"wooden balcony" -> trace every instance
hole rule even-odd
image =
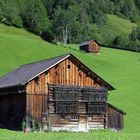
[[[54,103],[55,113],[58,114],[66,114],[68,113],[73,114],[77,113],[80,103],[83,103],[84,107],[85,105],[85,110],[86,114],[104,114],[107,100],[107,90],[103,88],[97,89],[96,89],[92,87],[83,87],[65,86],[50,86],[49,89],[49,101]]]

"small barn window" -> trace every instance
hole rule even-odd
[[[97,81],[97,77],[94,77],[93,81],[94,80],[96,83]]]
[[[93,78],[95,79],[93,79],[95,83],[99,83],[100,82],[99,78],[95,77]]]
[[[47,76],[49,72],[47,71],[45,73]]]
[[[58,63],[55,67],[55,74],[58,75]]]
[[[78,121],[78,115],[71,115],[71,121]]]
[[[78,72],[81,73],[82,72],[80,68],[78,68]]]
[[[58,69],[58,65],[57,66],[56,64],[55,69]]]
[[[58,71],[56,69],[55,74],[58,75]]]
[[[93,119],[93,114],[89,114],[88,119],[90,121],[94,120]]]
[[[70,69],[70,65],[67,65],[67,68]]]
[[[35,80],[36,83],[39,84],[39,77],[36,77]]]
[[[90,76],[91,73],[88,71],[86,75],[86,77]]]

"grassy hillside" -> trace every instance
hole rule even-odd
[[[101,131],[96,131],[87,133],[83,133],[65,132],[56,132],[36,133],[28,133],[16,132],[5,130],[0,130],[0,140],[139,140],[140,138],[140,134],[127,133],[121,132]]]
[[[110,93],[109,98],[109,102],[125,111],[127,114],[125,117],[125,130],[119,133],[109,132],[107,131],[86,133],[52,133],[50,132],[46,134],[26,134],[20,133],[4,130],[0,130],[0,140],[5,140],[12,139],[16,140],[29,139],[42,139],[47,137],[52,140],[57,138],[60,139],[89,139],[89,140],[93,138],[103,140],[101,139],[106,139],[111,140],[113,135],[113,139],[140,139],[140,132],[139,134],[140,126],[140,93],[139,95],[140,89],[140,54],[138,53],[131,52],[112,49],[106,48],[101,48],[100,55],[90,54],[84,53],[78,51],[78,45],[70,45],[66,47],[51,44],[41,40],[42,39],[38,37],[29,33],[24,30],[18,29],[12,27],[8,27],[0,24],[0,77],[6,73],[22,64],[28,63],[52,57],[58,55],[70,52],[72,53],[82,61],[94,71],[115,87],[117,90]]]

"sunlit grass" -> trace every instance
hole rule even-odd
[[[79,132],[80,133],[74,132],[48,132],[42,133],[44,132],[32,133],[14,132],[6,130],[0,130],[0,140],[46,140],[44,139],[51,140],[139,140],[140,136],[140,134],[119,132],[103,131],[98,131],[85,133]]]

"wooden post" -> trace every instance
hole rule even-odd
[[[29,111],[30,113],[29,108],[29,95],[26,95],[26,129],[27,133],[29,131],[31,131],[31,126],[30,121],[31,119],[29,113],[30,115]]]
[[[28,113],[26,113],[26,130],[27,132],[31,131],[31,130],[30,117]]]

